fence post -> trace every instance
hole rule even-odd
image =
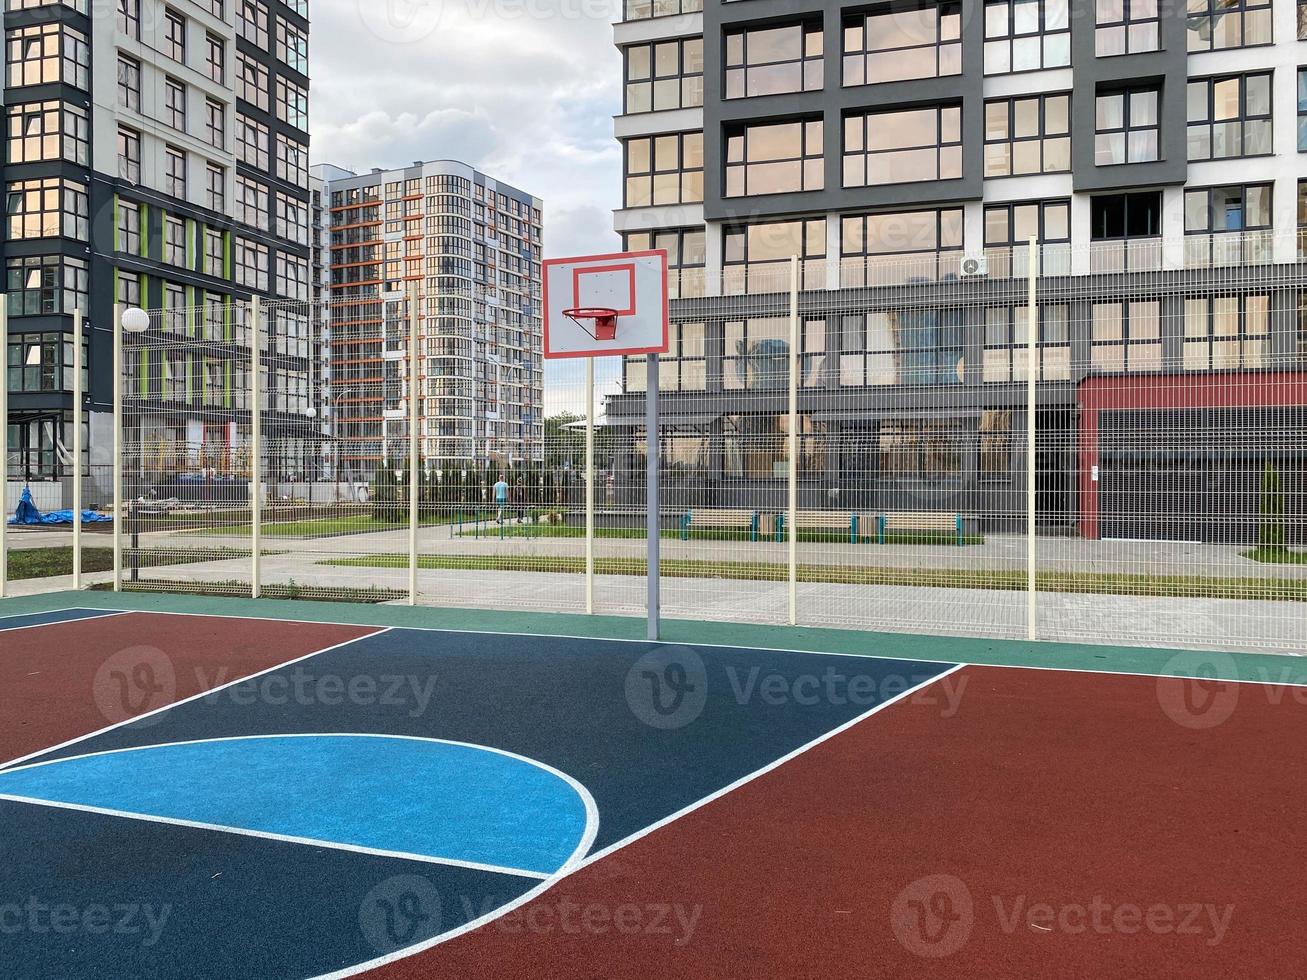
[[[113,590],[121,593],[123,580],[123,525],[125,520],[123,482],[123,452],[124,376],[123,325],[124,304],[116,303],[113,309],[113,403],[112,438],[113,452],[112,475],[113,499]]]
[[[794,626],[798,624],[797,574],[798,446],[798,385],[800,332],[798,310],[799,276],[800,262],[796,255],[791,260],[789,345],[788,440],[788,498],[787,505],[788,543],[789,625]]]
[[[416,281],[411,284],[409,302],[409,477],[409,606],[416,606],[418,589],[418,529],[420,520],[419,501],[419,452],[420,362],[418,316],[418,285]]]
[[[263,395],[261,309],[259,296],[251,298],[250,309],[251,364],[250,378],[251,424],[250,485],[251,519],[251,597],[257,599],[261,594],[261,526],[262,504],[262,427],[261,420]]]
[[[80,308],[73,311],[73,409],[72,413],[73,441],[73,475],[72,498],[73,521],[72,585],[74,592],[82,589],[82,524],[83,490],[82,467],[83,441],[82,425],[84,396],[82,375],[83,369],[83,343],[84,323],[83,314]]]
[[[8,374],[6,367],[4,376],[0,381],[0,598],[6,597],[8,576],[8,542],[7,538],[9,465],[8,455]],[[0,337],[4,342],[7,356],[8,328],[7,315],[7,295],[0,293]]]
[[[1036,429],[1039,320],[1037,305],[1037,282],[1039,271],[1039,256],[1037,238],[1031,235],[1028,246],[1027,409],[1026,509],[1027,539],[1027,635],[1029,640],[1037,640],[1036,539],[1036,509],[1037,487],[1036,458]]]
[[[595,531],[595,438],[594,415],[595,406],[594,387],[594,358],[586,358],[586,396],[585,503],[585,605],[587,614],[594,614]]]

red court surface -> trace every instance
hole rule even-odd
[[[194,616],[183,617],[134,612],[0,632],[0,761],[9,762],[315,652],[378,632],[376,628]]]
[[[1258,685],[1240,685],[1238,711],[1206,730],[1177,723],[1163,707],[1177,682],[1135,676],[978,667],[936,681],[927,691],[965,684],[956,714],[918,697],[898,702],[782,766],[576,872],[504,918],[365,975],[382,980],[442,977],[709,980],[730,977],[841,978],[938,977],[1265,977],[1298,975],[1307,928],[1301,913],[1307,857],[1307,759],[1302,738],[1307,711],[1299,698]],[[1218,684],[1193,696],[1221,698],[1231,685]]]

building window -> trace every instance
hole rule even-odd
[[[868,13],[845,19],[843,27],[843,86],[854,86],[884,82],[956,75],[962,71],[961,4],[928,2],[919,6]]]
[[[1002,482],[1010,479],[1013,468],[1012,451],[1013,446],[1012,429],[1012,409],[994,409],[982,411],[979,425],[980,447],[979,467],[981,480],[987,482]]]
[[[186,64],[186,37],[187,23],[185,17],[168,8],[164,14],[163,52],[167,57],[181,64]]]
[[[1096,247],[1090,251],[1095,273],[1160,268],[1161,254],[1161,193],[1156,191],[1096,196],[1091,199],[1091,238]]]
[[[269,189],[253,179],[238,175],[236,179],[236,216],[239,221],[251,227],[266,231],[270,229]]]
[[[134,40],[140,40],[141,35],[140,28],[140,0],[117,0],[117,26],[118,30]]]
[[[88,268],[86,262],[71,257],[51,255],[40,256],[11,257],[7,261],[8,313],[13,316],[57,314],[71,314],[77,309],[87,311]]]
[[[1193,161],[1263,155],[1272,153],[1271,78],[1269,72],[1234,77],[1191,80],[1188,85],[1188,160]]]
[[[267,9],[260,0],[237,0],[235,7],[236,13],[236,28],[237,36],[245,39],[265,51],[269,49],[268,25],[269,17]]]
[[[988,0],[985,4],[985,28],[984,73],[990,75],[1063,67],[1070,64],[1069,0]]]
[[[187,193],[186,156],[185,151],[168,145],[165,149],[164,188],[166,194],[182,200],[186,199]]]
[[[1299,152],[1307,152],[1307,69],[1299,68],[1297,78],[1297,110],[1298,114],[1297,129],[1297,144]]]
[[[703,41],[700,37],[629,46],[625,50],[626,64],[625,113],[640,113],[703,105]]]
[[[989,101],[985,105],[985,177],[1067,172],[1071,169],[1070,140],[1070,95],[1058,94]]]
[[[255,59],[242,53],[238,53],[237,64],[237,97],[265,111],[270,107],[270,89],[268,69]]]
[[[6,33],[7,41],[8,87],[13,88],[62,82],[89,92],[89,48],[86,35],[59,22],[11,28]]]
[[[121,54],[118,58],[118,99],[120,106],[140,113],[141,108],[140,97],[140,63]]]
[[[20,104],[8,106],[7,161],[14,164],[56,160],[63,159],[82,166],[89,166],[89,123],[85,110],[59,99],[45,102]]]
[[[821,119],[771,124],[753,124],[726,130],[725,196],[731,197],[820,190],[824,185],[823,126]]]
[[[703,10],[703,0],[624,0],[624,20],[631,21],[698,12]]]
[[[841,220],[841,287],[896,284],[916,279],[935,279],[958,272],[963,252],[963,211],[958,208],[843,216]]]
[[[1157,89],[1132,89],[1099,94],[1096,99],[1096,129],[1095,160],[1096,166],[1104,166],[1155,161],[1159,159],[1159,94]]]
[[[839,366],[839,385],[846,387],[905,385],[954,385],[963,383],[965,370],[965,341],[967,314],[964,310],[910,306],[842,317],[843,343]]]
[[[270,132],[268,127],[241,113],[237,113],[235,139],[237,160],[265,172],[269,170],[270,156]]]
[[[280,76],[276,79],[277,87],[277,98],[276,115],[278,119],[298,129],[308,131],[308,90]]]
[[[169,215],[164,220],[164,261],[168,264],[180,267],[186,267],[186,225],[183,219]]]
[[[276,295],[290,299],[304,301],[308,299],[308,260],[279,251],[276,256],[276,272],[275,287]]]
[[[206,206],[216,212],[224,212],[226,208],[225,186],[226,174],[224,167],[209,163],[206,167]]]
[[[208,143],[217,148],[222,149],[225,145],[225,116],[226,106],[222,103],[211,98],[206,98],[205,137]]]
[[[726,33],[725,97],[729,99],[821,90],[824,84],[823,61],[823,35],[821,23],[759,28]]]
[[[843,181],[845,187],[850,187],[961,178],[962,171],[961,108],[956,106],[936,107],[845,116],[844,124]]]
[[[1193,267],[1257,264],[1271,261],[1272,234],[1272,184],[1256,184],[1185,189],[1186,265]]]
[[[629,232],[624,235],[624,251],[644,251],[652,249],[664,249],[668,252],[669,272],[669,299],[699,297],[704,295],[704,273],[706,262],[706,250],[705,233],[702,228],[661,230],[654,232]]]
[[[1265,293],[1237,296],[1186,298],[1184,305],[1184,328],[1183,367],[1187,371],[1258,369],[1268,365],[1269,297]]]
[[[1096,0],[1096,56],[1102,57],[1160,50],[1160,26],[1158,12],[1158,0]]]
[[[999,383],[1028,380],[1029,348],[1029,306],[986,308],[982,377],[983,383]],[[1038,381],[1071,380],[1071,365],[1069,324],[1069,310],[1068,306],[1041,304],[1039,308],[1040,334],[1036,347]]]
[[[1094,304],[1092,310],[1092,367],[1097,373],[1115,374],[1124,373],[1159,372],[1162,368],[1162,352],[1160,302],[1154,301],[1130,301]]]
[[[701,202],[703,198],[703,135],[699,132],[630,139],[625,142],[626,160],[625,207]]]
[[[118,131],[118,169],[120,177],[132,184],[139,184],[141,180],[141,141],[140,134],[133,130],[120,127]]]
[[[89,237],[89,205],[86,185],[56,177],[10,181],[7,186],[7,206],[9,239],[17,240],[63,237],[86,241]]]
[[[284,18],[277,17],[278,30],[276,54],[279,60],[292,70],[304,74],[308,74],[308,39],[306,35]]]
[[[129,273],[117,269],[117,302],[123,306],[132,307],[138,307],[142,306],[140,278],[135,274]]]
[[[135,202],[120,199],[117,204],[117,220],[116,251],[136,256],[141,254],[142,239],[141,230],[141,215],[140,206]]]
[[[827,250],[825,218],[816,218],[754,224],[726,229],[723,236],[724,261],[723,276],[724,292],[728,294],[782,292],[789,290],[790,276],[789,267],[792,256],[800,257],[801,288],[825,289],[826,279],[825,258]]]
[[[205,227],[203,234],[203,245],[204,249],[201,272],[213,277],[224,277],[225,253],[225,235],[223,231]],[[264,287],[266,289],[266,277]]]
[[[308,187],[308,149],[304,144],[283,134],[278,134],[276,138],[276,173],[278,177],[296,186],[303,188]]]
[[[705,323],[669,323],[669,347],[667,353],[659,355],[659,391],[702,391],[706,390]],[[647,373],[646,358],[628,358],[624,364],[625,389],[628,393],[647,390]]]
[[[238,237],[235,248],[235,278],[237,283],[242,286],[264,292],[268,290],[269,274],[269,251],[268,246]]]
[[[74,387],[73,362],[73,343],[71,335],[56,332],[16,334],[10,337],[7,344],[7,377],[8,389],[13,392],[46,392],[69,391]],[[86,383],[89,377],[88,360],[83,357],[83,391],[88,390]],[[10,451],[15,451],[18,446],[11,440]],[[53,472],[53,457],[49,464],[49,471]],[[50,446],[52,458],[54,447]]]
[[[1272,0],[1189,0],[1187,28],[1188,50],[1192,52],[1253,46],[1273,43]]]
[[[1026,250],[1032,236],[1043,246],[1060,246],[1056,249],[1042,248],[1042,270],[1045,275],[1060,274],[1070,270],[1063,268],[1069,256],[1070,230],[1070,201],[1062,199],[1044,201],[1009,203],[986,206],[984,212],[984,242],[989,265],[988,274],[992,279],[1026,275],[1029,257]]]
[[[165,81],[165,120],[169,126],[181,132],[186,132],[186,88],[184,84],[168,77]]]
[[[226,53],[225,42],[222,38],[207,33],[206,38],[206,63],[207,73],[210,79],[221,84],[225,84]]]
[[[308,245],[308,203],[279,192],[276,195],[277,219],[276,232],[284,238],[303,245]]]

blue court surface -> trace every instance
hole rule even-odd
[[[0,931],[4,975],[16,977],[311,977],[349,972],[480,920],[864,716],[885,702],[952,669],[952,664],[724,647],[659,645],[625,641],[389,629],[252,676],[0,768],[0,860],[4,867],[0,914],[26,927]],[[108,908],[108,926],[76,929],[74,941],[59,941],[44,909],[84,916]],[[161,649],[187,634],[187,616],[162,616],[140,643]],[[404,916],[415,880],[439,892],[438,911]]]

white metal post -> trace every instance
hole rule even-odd
[[[419,286],[414,282],[411,287],[409,302],[409,479],[409,606],[416,606],[418,590],[418,530],[420,518],[419,504],[420,384],[420,360],[418,314]]]
[[[791,260],[789,354],[788,481],[787,523],[788,541],[789,624],[793,626],[798,624],[797,575],[798,448],[798,387],[800,331],[798,309],[800,259],[794,255]]]
[[[660,556],[661,542],[659,405],[659,357],[655,352],[647,355],[646,434],[647,556],[647,614],[648,618],[647,639],[655,641],[660,639],[661,605]]]
[[[262,504],[262,405],[263,399],[261,306],[259,296],[251,298],[250,311],[251,365],[250,399],[251,415],[250,440],[251,444],[250,455],[251,559],[251,597],[257,599],[261,594],[261,526]]]
[[[123,481],[123,435],[124,395],[123,304],[116,303],[113,310],[113,431],[112,436],[113,452],[112,473],[113,495],[113,590],[121,593],[123,578],[123,526],[125,519]]]
[[[72,547],[72,586],[75,591],[82,589],[82,534],[83,476],[82,472],[83,438],[82,428],[84,395],[82,375],[83,369],[83,344],[84,322],[82,311],[76,308],[73,315],[73,408],[72,412],[73,462],[72,508],[73,512]]]
[[[6,369],[4,376],[0,378],[0,598],[4,598],[7,594],[8,573],[7,568],[8,558],[7,523],[9,518],[8,507],[8,378]],[[7,350],[8,325],[7,320],[7,295],[0,293],[0,340]]]
[[[1027,634],[1031,641],[1037,640],[1036,542],[1036,509],[1037,487],[1036,456],[1036,430],[1037,392],[1039,321],[1037,306],[1037,280],[1039,272],[1039,256],[1037,239],[1033,236],[1028,241],[1028,326],[1027,349],[1027,450],[1026,454],[1027,498]]]
[[[586,361],[586,437],[585,460],[585,604],[587,614],[594,614],[595,540],[595,434],[594,416],[595,408],[594,383],[594,359],[590,356]]]

